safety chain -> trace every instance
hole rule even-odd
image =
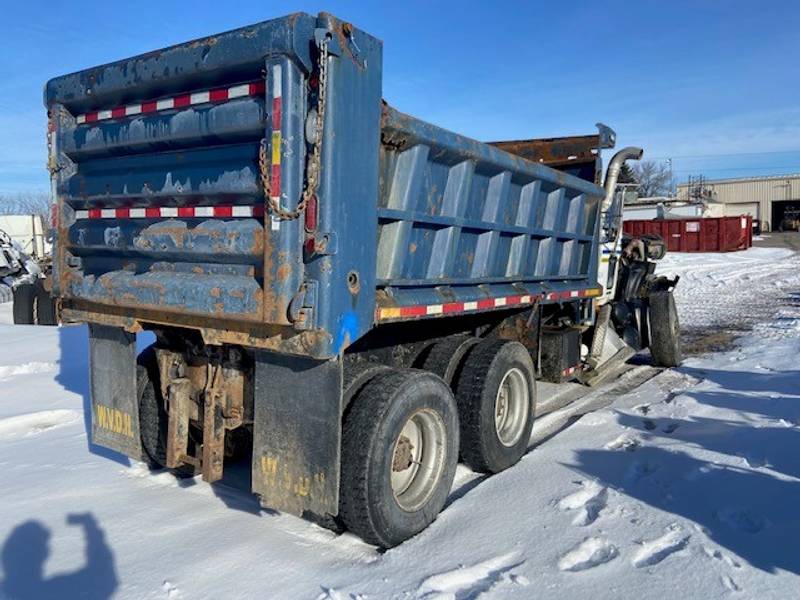
[[[279,197],[273,198],[270,193],[270,185],[268,144],[266,138],[262,139],[259,151],[259,166],[262,189],[272,215],[282,220],[292,220],[298,218],[304,211],[310,199],[315,196],[319,185],[321,166],[321,155],[326,104],[328,56],[328,37],[321,39],[319,50],[319,75],[317,108],[315,124],[315,138],[311,155],[307,163],[306,172],[306,185],[300,201],[295,210],[286,210],[281,207]]]

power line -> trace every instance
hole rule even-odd
[[[746,156],[771,155],[782,154],[800,153],[800,149],[794,149],[792,150],[770,151],[749,152],[727,153],[704,154],[698,155],[671,155],[667,156],[645,157],[651,160],[683,159],[688,158],[708,158],[723,157]]]
[[[709,167],[702,169],[695,168],[693,169],[674,169],[673,172],[678,173],[694,173],[698,171],[707,171],[711,172],[724,171],[761,171],[767,169],[778,169],[791,170],[793,174],[800,171],[800,165],[781,165],[777,166],[759,165],[758,166],[744,167],[740,167],[736,168],[732,167],[728,168],[721,168]]]

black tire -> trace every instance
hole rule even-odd
[[[340,496],[340,517],[349,530],[368,542],[386,548],[395,546],[420,532],[433,522],[442,508],[450,491],[458,460],[458,422],[456,405],[451,391],[440,378],[422,371],[407,369],[392,369],[373,378],[354,399],[343,425]],[[435,457],[436,473],[418,494],[413,507],[400,505],[405,501],[403,490],[396,496],[392,486],[392,475],[413,468],[411,462],[403,469],[396,469],[401,433],[408,424],[420,417],[436,424],[441,438],[429,437],[430,444],[420,443],[419,462]],[[417,469],[416,473],[424,474],[431,471]],[[415,482],[407,490],[414,491]]]
[[[363,361],[359,362],[351,363],[346,362],[343,369],[343,382],[342,387],[343,393],[342,408],[344,414],[354,398],[365,387],[369,381],[380,373],[384,373],[391,370],[391,368],[381,363],[370,361]]]
[[[168,418],[161,392],[155,350],[151,347],[144,350],[137,358],[137,395],[138,399],[140,436],[143,449],[151,467],[158,468],[164,468],[166,464],[166,446],[168,423]]]
[[[55,300],[45,288],[40,280],[36,286],[36,319],[38,325],[47,326],[56,326],[58,323],[56,313],[56,304]]]
[[[663,367],[674,367],[679,366],[682,360],[679,320],[673,294],[669,291],[652,292],[649,297],[650,351],[655,365]]]
[[[24,283],[13,289],[13,320],[14,324],[33,324],[35,319],[34,312],[34,302],[36,295],[36,289],[33,283]]]
[[[467,356],[455,387],[459,413],[462,460],[475,471],[497,473],[515,464],[527,451],[534,419],[535,405],[535,385],[534,368],[529,352],[520,342],[506,340],[484,340],[472,349]],[[495,414],[501,386],[506,382],[516,389],[518,409],[512,411],[518,416],[513,420],[512,434],[503,441],[497,428]],[[523,385],[527,387],[527,412],[523,414],[520,402]],[[507,409],[505,413],[507,419],[511,412]]]
[[[481,339],[466,335],[455,335],[443,339],[435,343],[431,348],[420,365],[421,369],[429,371],[441,377],[447,384],[452,386],[456,376],[459,372],[465,356],[472,347]]]

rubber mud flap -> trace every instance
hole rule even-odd
[[[262,506],[302,516],[306,511],[319,516],[338,514],[340,469],[342,377],[342,362],[337,359],[323,361],[262,351],[256,353],[255,367],[252,475],[252,491],[260,496]]]
[[[136,376],[136,350],[135,335],[127,333],[124,329],[89,323],[90,371],[90,382],[92,413],[92,439],[93,443],[122,453],[137,460],[142,459],[142,451],[139,422]]]

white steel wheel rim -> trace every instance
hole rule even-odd
[[[498,389],[495,402],[494,412],[495,428],[498,439],[503,446],[510,447],[515,445],[520,439],[527,423],[530,409],[530,392],[527,380],[523,372],[517,368],[511,368],[504,376]]]
[[[440,415],[433,411],[425,409],[416,412],[408,418],[394,444],[391,465],[391,486],[394,497],[399,507],[408,512],[417,511],[427,502],[435,490],[444,470],[446,454],[446,432],[444,422]]]

